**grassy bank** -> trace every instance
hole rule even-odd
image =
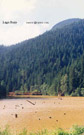
[[[14,134],[9,131],[9,128],[6,128],[6,129],[2,131],[0,129],[0,135],[84,135],[84,126],[73,126],[69,131],[65,131],[62,129],[61,128],[59,129],[54,130],[50,131],[45,129],[45,130],[34,132],[28,133],[27,130],[24,129],[22,133],[18,133]]]

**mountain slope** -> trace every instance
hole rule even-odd
[[[56,30],[57,29],[62,28],[73,23],[80,21],[82,19],[76,18],[71,18],[73,19],[68,19],[61,22],[55,25],[52,29],[52,30]]]
[[[84,20],[80,20],[80,21],[75,22],[54,31],[50,30],[52,31],[47,32],[42,35],[27,41],[25,41],[15,46],[7,47],[2,47],[3,53],[4,54],[0,54],[0,88],[6,90],[6,92],[10,91],[21,90],[27,91],[32,91],[36,89],[42,92],[42,94],[59,94],[64,95],[68,94],[77,95],[84,95],[83,89],[84,87]]]

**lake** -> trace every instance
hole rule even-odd
[[[59,127],[64,129],[67,130],[74,125],[84,125],[84,97],[55,97],[37,96],[38,97],[34,96],[35,97],[26,98],[8,99],[6,99],[0,100],[0,126],[3,130],[6,126],[7,125],[9,125],[11,131],[14,132],[19,132],[23,130],[25,127],[29,132],[31,131],[35,131],[45,129],[55,129]]]

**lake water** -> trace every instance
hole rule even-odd
[[[6,127],[6,125],[9,125],[11,131],[14,132],[18,132],[25,128],[30,132],[31,131],[35,131],[45,129],[55,129],[58,127],[65,128],[63,129],[68,129],[73,125],[84,125],[84,97],[64,97],[60,98],[56,97],[35,97],[31,97],[29,98],[10,99],[6,99],[0,100],[0,125],[2,129]],[[17,118],[16,116],[17,113]]]

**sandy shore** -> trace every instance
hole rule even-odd
[[[0,127],[3,128],[7,125],[9,125],[9,126],[12,131],[16,131],[18,132],[25,128],[29,131],[35,131],[45,129],[45,128],[50,129],[55,129],[58,127],[65,128],[63,129],[68,129],[73,125],[84,125],[84,98],[82,97],[64,97],[60,98],[56,97],[46,98],[37,98],[13,99],[8,99],[0,100]],[[32,102],[33,104],[29,103]],[[29,100],[30,102],[27,101]],[[33,105],[34,104],[36,105]]]

